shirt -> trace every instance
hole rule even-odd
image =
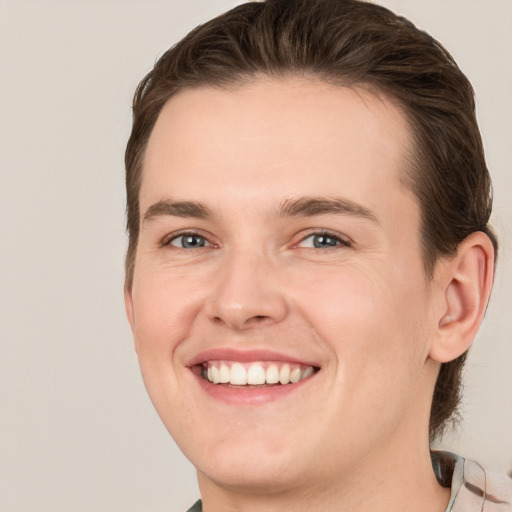
[[[506,475],[491,472],[486,470],[478,463],[448,452],[431,452],[433,468],[437,478],[441,485],[451,488],[451,497],[446,512],[512,512],[512,479]]]
[[[451,496],[446,512],[512,512],[512,479],[506,475],[494,473],[485,470],[481,465],[474,461],[468,460],[449,452],[430,452],[434,471],[438,480],[442,486],[451,488]],[[199,499],[187,512],[202,512],[202,503]]]

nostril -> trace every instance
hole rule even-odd
[[[280,322],[286,317],[287,309],[284,299],[281,295],[276,295],[264,294],[256,287],[251,290],[244,286],[244,296],[240,296],[241,292],[239,289],[236,294],[227,287],[222,293],[213,296],[204,304],[204,311],[207,317],[217,325],[225,325],[231,328],[238,330]]]

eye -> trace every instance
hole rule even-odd
[[[299,247],[313,248],[318,249],[331,248],[339,246],[349,246],[351,245],[349,241],[331,233],[322,232],[320,233],[313,233],[302,239],[298,246]]]
[[[180,248],[187,249],[192,249],[204,247],[209,247],[213,245],[204,237],[198,234],[194,233],[184,233],[174,237],[167,241],[164,245],[167,245]]]

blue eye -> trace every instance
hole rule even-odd
[[[314,248],[316,249],[331,248],[339,246],[348,246],[351,244],[349,242],[337,236],[326,233],[314,233],[304,238],[299,244],[300,247]]]
[[[181,248],[187,249],[191,249],[203,247],[212,245],[206,240],[206,238],[197,234],[191,233],[186,233],[179,236],[172,238],[168,243],[168,245]]]

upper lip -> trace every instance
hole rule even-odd
[[[318,363],[314,362],[275,351],[258,349],[222,348],[214,348],[200,352],[196,355],[188,362],[187,366],[193,366],[202,364],[206,361],[215,360],[220,360],[244,362],[271,361],[277,361],[319,367]]]

